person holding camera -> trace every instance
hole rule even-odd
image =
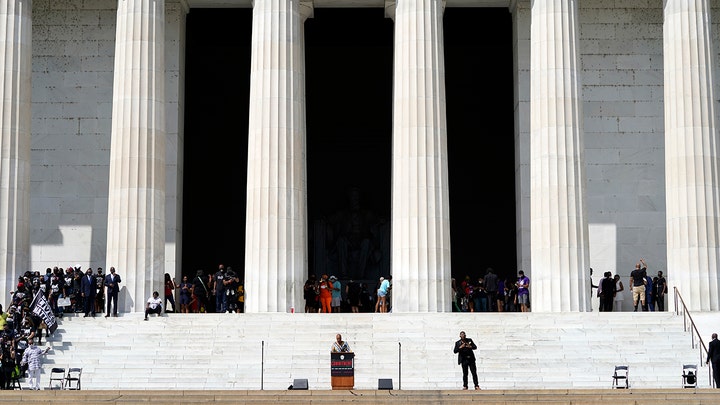
[[[475,388],[475,390],[480,390],[479,386],[476,365],[476,359],[473,351],[478,348],[472,339],[466,337],[465,331],[460,331],[460,340],[455,342],[454,353],[458,353],[458,364],[461,365],[463,373],[463,390],[468,390],[468,369],[471,371]]]

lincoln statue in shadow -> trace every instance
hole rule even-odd
[[[315,274],[333,274],[342,279],[365,280],[377,280],[379,275],[389,275],[389,224],[384,218],[380,218],[373,211],[363,208],[361,204],[361,191],[357,188],[350,188],[347,192],[347,206],[315,223],[314,235],[315,241]]]

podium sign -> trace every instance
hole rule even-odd
[[[331,376],[332,390],[341,389],[348,390],[354,388],[354,353],[348,352],[337,353],[333,352],[331,355]]]

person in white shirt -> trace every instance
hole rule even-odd
[[[154,291],[152,295],[148,300],[146,304],[145,315],[144,321],[148,321],[148,315],[152,313],[156,313],[160,317],[162,310],[162,302],[157,291]]]
[[[46,354],[51,348],[48,346],[43,350],[34,344],[32,337],[28,341],[28,348],[24,351],[23,356],[21,361],[21,365],[28,365],[29,389],[34,390],[40,390],[40,379],[42,364],[42,356]]]

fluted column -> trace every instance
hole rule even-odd
[[[395,4],[394,74],[392,176],[392,235],[391,258],[393,278],[392,301],[393,312],[451,312],[450,275],[450,229],[447,150],[446,100],[444,79],[443,24],[444,1],[439,0],[397,0]]]
[[[717,311],[720,307],[718,272],[720,234],[718,230],[719,213],[717,129],[715,111],[713,49],[710,21],[710,6],[708,0],[666,0],[664,8],[664,71],[666,208],[668,264],[667,276],[671,286],[677,286],[690,310],[701,311]]]
[[[245,310],[250,313],[269,312],[286,312],[291,306],[304,309],[303,288],[307,267],[306,152],[304,74],[304,21],[312,12],[311,3],[302,3],[295,0],[254,0],[251,50],[250,105],[248,140],[248,162],[245,271]]]
[[[18,276],[29,269],[29,201],[30,169],[31,73],[31,18],[32,0],[0,0],[0,81],[0,191],[0,271],[3,287],[0,291],[0,302],[6,305],[10,300],[9,291],[14,290]]]
[[[164,92],[165,78],[164,46],[165,0],[123,0],[118,2],[111,135],[107,249],[107,267],[114,266],[123,281],[119,302],[120,310],[140,312],[144,310],[144,303],[155,289],[163,295],[165,235],[165,100]]]
[[[590,309],[588,277],[589,271],[587,228],[584,205],[584,181],[580,73],[580,66],[577,48],[579,41],[576,0],[536,0],[532,2],[531,19],[531,258],[531,299],[533,311],[551,312],[585,311]]]

